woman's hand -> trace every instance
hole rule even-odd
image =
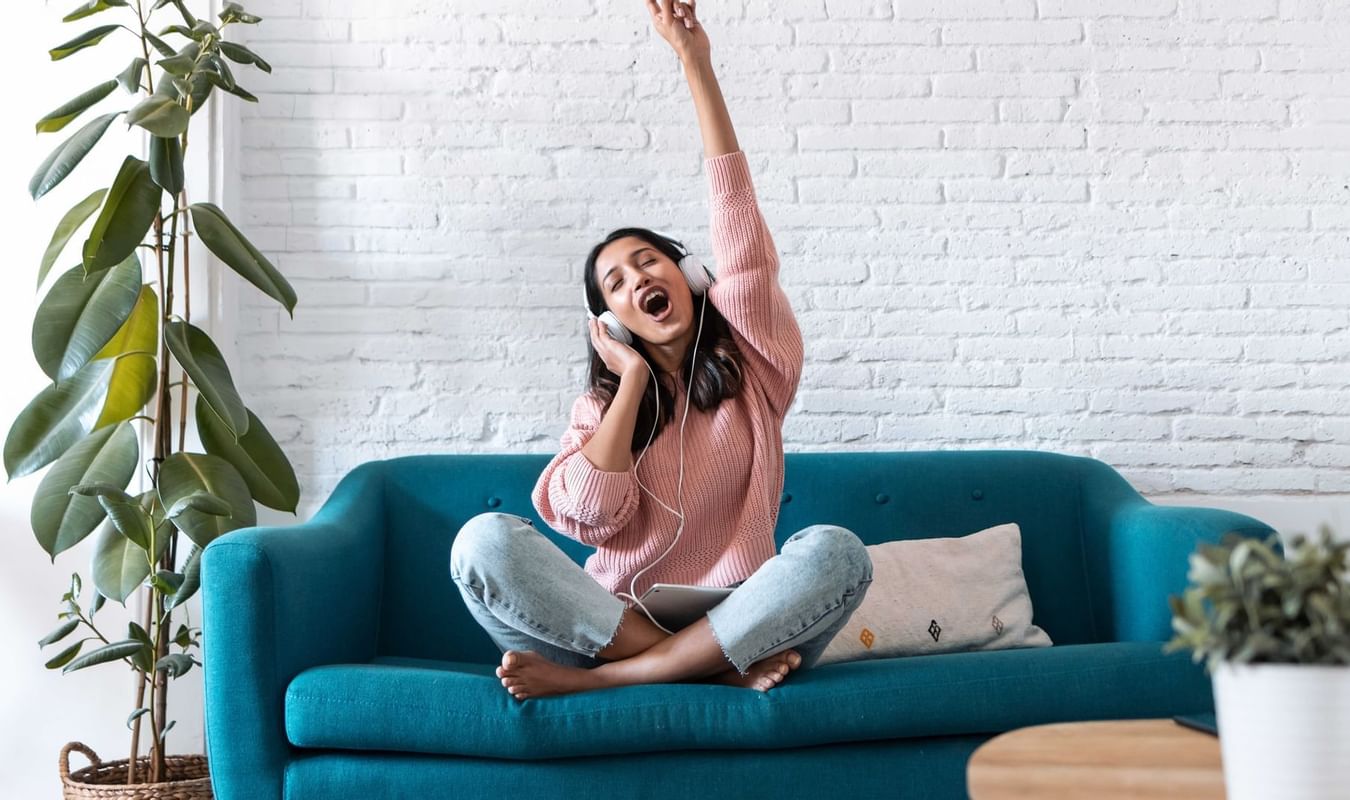
[[[694,60],[708,58],[710,53],[710,43],[703,27],[696,18],[696,0],[685,3],[680,0],[645,0],[654,28],[672,47],[683,64],[689,65]]]
[[[611,337],[605,325],[597,319],[588,320],[591,342],[607,369],[621,377],[631,374],[640,374],[645,377],[647,366],[645,361],[635,349]]]

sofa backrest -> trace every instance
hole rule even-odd
[[[795,530],[826,522],[846,527],[868,544],[904,539],[964,536],[998,524],[1018,522],[1023,538],[1023,568],[1033,603],[1034,620],[1057,645],[1096,642],[1087,574],[1081,503],[1082,473],[1118,475],[1094,459],[1047,452],[1016,450],[884,452],[870,451],[788,453],[785,458],[785,483],[776,535],[778,548]],[[468,612],[449,575],[448,560],[454,534],[470,518],[485,511],[502,511],[527,516],[580,565],[593,550],[548,528],[539,519],[529,495],[551,454],[457,454],[398,458],[386,461],[386,559],[379,653],[389,655],[491,663],[500,660],[500,651]]]

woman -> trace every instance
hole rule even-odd
[[[500,513],[479,514],[459,530],[452,549],[451,570],[469,609],[505,654],[496,674],[512,697],[523,699],[636,683],[712,681],[769,691],[793,670],[811,667],[861,602],[872,579],[872,563],[859,537],[839,526],[815,525],[794,533],[775,557],[774,532],[783,480],[782,423],[796,391],[804,356],[799,328],[777,279],[778,255],[758,207],[744,152],[740,150],[711,65],[709,43],[692,2],[646,0],[653,25],[680,57],[697,108],[711,190],[711,238],[719,272],[713,285],[697,296],[677,262],[682,254],[670,241],[641,227],[615,230],[590,253],[584,279],[589,312],[590,388],[575,401],[561,450],[540,476],[531,499],[549,526],[597,549],[582,569],[522,517]],[[700,620],[673,634],[654,624],[633,602],[655,582],[734,587],[734,591]],[[632,335],[632,347],[616,339],[596,317],[608,309]]]

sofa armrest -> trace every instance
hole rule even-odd
[[[301,671],[320,664],[369,661],[375,654],[384,556],[384,492],[382,466],[377,462],[360,466],[345,477],[311,522],[285,527],[256,527],[233,531],[210,543],[202,556],[202,622],[206,739],[216,797],[222,800],[282,798],[284,770],[292,752],[284,731],[284,695],[289,682]]]
[[[1082,482],[1082,520],[1086,566],[1097,635],[1101,641],[1167,641],[1173,636],[1168,595],[1180,595],[1188,585],[1189,556],[1203,543],[1219,544],[1226,532],[1263,539],[1275,531],[1272,527],[1247,515],[1217,508],[1158,505],[1145,500],[1111,469],[1114,480],[1100,474]],[[1098,462],[1097,470],[1111,468]]]

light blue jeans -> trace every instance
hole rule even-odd
[[[591,668],[610,661],[595,655],[615,640],[627,603],[609,592],[523,516],[491,511],[470,519],[456,534],[450,553],[450,572],[472,614],[501,650],[530,650],[562,665]],[[743,676],[753,663],[791,648],[802,657],[798,669],[811,668],[862,601],[872,580],[872,563],[864,544],[852,531],[833,525],[812,525],[793,534],[783,545],[779,554],[762,564],[753,575],[732,585],[734,591],[706,615],[729,663]]]

